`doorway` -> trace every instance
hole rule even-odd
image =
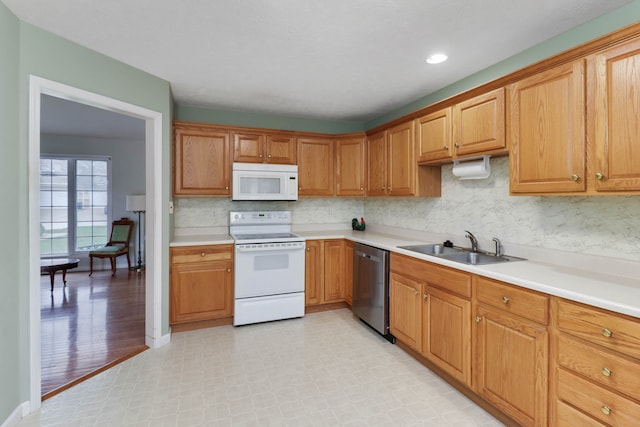
[[[46,276],[41,281],[41,392],[44,400],[146,349],[144,322],[144,270],[130,271],[128,265],[142,250],[141,221],[125,202],[130,196],[145,194],[145,124],[143,120],[42,93],[40,125],[41,156],[40,169],[40,257],[48,262],[63,259],[77,259],[79,265],[66,274],[67,283],[63,283],[62,277],[53,280],[50,287]],[[94,260],[95,273],[89,277],[88,253],[104,246],[109,239],[112,221],[125,217],[133,222],[133,229],[129,236],[129,254],[116,258],[118,270],[112,278],[108,259]],[[140,207],[145,212],[144,196]]]
[[[162,114],[151,110],[35,76],[30,76],[29,107],[29,258],[29,312],[30,378],[30,411],[35,411],[40,408],[41,402],[40,293],[41,281],[39,265],[40,261],[40,213],[39,209],[41,108],[41,96],[48,95],[80,103],[143,120],[145,124],[145,166],[146,183],[145,187],[147,208],[145,229],[146,239],[146,269],[144,282],[145,296],[145,342],[148,347],[155,348],[168,342],[169,336],[162,336],[162,303],[161,299],[162,289],[161,265],[162,251],[162,211],[161,207],[162,181]]]

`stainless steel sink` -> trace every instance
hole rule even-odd
[[[458,252],[460,253],[448,254],[441,257],[452,261],[461,262],[467,264],[476,265],[480,265],[498,263],[507,262],[511,260],[511,257],[501,256],[499,257],[494,255],[475,252]]]
[[[441,244],[422,244],[424,245],[399,246],[399,248],[405,249],[424,254],[428,255],[441,256],[448,254],[456,254],[461,251],[457,249],[452,247],[446,247]]]
[[[482,265],[515,261],[520,261],[525,259],[508,256],[497,256],[492,254],[481,252],[472,252],[470,249],[457,247],[446,247],[440,244],[426,244],[424,245],[398,246],[400,248],[423,254],[434,256],[452,261],[473,265]]]

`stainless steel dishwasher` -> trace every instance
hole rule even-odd
[[[395,338],[389,333],[389,251],[358,243],[354,243],[353,250],[353,291],[352,310],[354,314],[392,343],[395,343]]]

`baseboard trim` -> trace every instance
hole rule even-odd
[[[0,427],[12,427],[17,426],[22,419],[29,414],[31,404],[27,401],[20,404],[9,416],[1,425]]]
[[[170,333],[163,335],[158,339],[157,340],[154,338],[148,335],[145,336],[145,343],[149,348],[154,349],[159,348],[169,343],[171,337],[171,333]]]

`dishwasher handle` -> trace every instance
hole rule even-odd
[[[364,258],[373,262],[382,262],[382,260],[380,257],[363,252],[362,251],[354,250],[354,255],[361,258]]]

